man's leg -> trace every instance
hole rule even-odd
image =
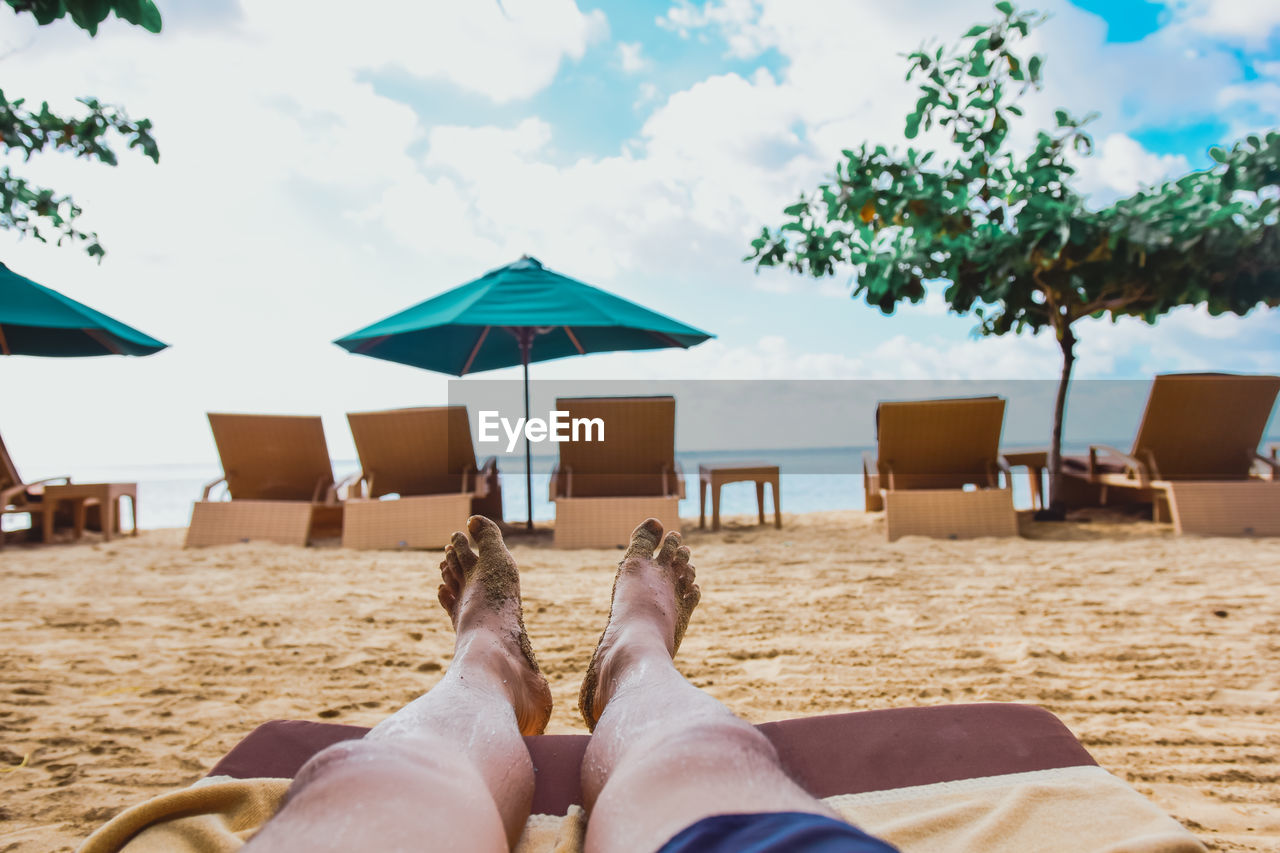
[[[584,797],[589,811],[586,851],[654,851],[689,826],[711,815],[798,812],[838,818],[828,807],[805,792],[783,772],[772,744],[759,731],[682,677],[671,662],[700,594],[688,553],[675,532],[662,539],[662,524],[651,518],[636,529],[615,580],[609,621],[594,655],[580,695],[580,710],[594,733],[583,762]]]
[[[253,851],[296,850],[504,850],[514,845],[523,829],[532,802],[534,779],[532,764],[521,735],[543,732],[551,711],[551,694],[535,660],[523,625],[518,572],[493,521],[477,516],[467,522],[480,554],[473,553],[464,534],[455,533],[441,565],[442,579],[438,595],[457,632],[454,658],[440,683],[374,728],[363,740],[340,743],[322,752],[304,766],[289,791],[282,809],[249,844]]]

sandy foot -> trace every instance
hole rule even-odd
[[[442,581],[438,589],[438,599],[450,617],[457,635],[456,650],[469,648],[487,636],[497,641],[497,646],[514,676],[506,681],[522,734],[540,734],[545,730],[552,708],[551,693],[534,655],[524,624],[518,570],[496,525],[484,517],[472,516],[466,525],[480,553],[473,552],[463,532],[455,533],[440,565]]]
[[[625,645],[628,630],[647,631],[656,627],[673,657],[677,652],[693,611],[700,599],[700,590],[695,581],[694,568],[689,564],[690,550],[682,545],[679,533],[671,532],[664,539],[662,524],[651,517],[635,529],[628,549],[619,565],[614,582],[608,622],[595,649],[579,693],[579,709],[589,729],[593,730],[609,698],[600,687],[613,682],[607,675],[619,656],[615,653]],[[660,541],[662,546],[654,555]]]

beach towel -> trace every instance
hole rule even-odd
[[[1123,781],[1097,766],[1078,766],[1000,775],[825,798],[825,802],[850,822],[898,847],[904,853],[1054,853],[1067,849],[1080,853],[1202,853],[1207,849],[1183,827]],[[234,779],[224,776],[205,778],[191,787],[159,796],[122,813],[89,837],[79,853],[233,853],[276,811],[291,779]],[[571,806],[566,816],[531,815],[516,850],[520,853],[578,853],[585,835],[586,815],[579,806]]]

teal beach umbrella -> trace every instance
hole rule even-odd
[[[19,275],[0,262],[0,355],[20,355],[66,357],[94,356],[115,354],[145,356],[166,348],[166,344],[53,290]]]
[[[714,336],[614,295],[547,269],[533,257],[525,256],[519,260],[334,341],[350,352],[457,376],[518,365],[524,366],[526,418],[529,414],[528,364],[590,353],[692,347]],[[531,450],[526,441],[526,485],[529,495],[528,527],[532,529]]]

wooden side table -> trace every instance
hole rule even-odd
[[[109,541],[113,533],[120,533],[120,503],[122,498],[129,497],[133,514],[132,535],[137,536],[137,510],[136,483],[105,483],[89,484],[74,483],[70,484],[45,486],[43,494],[43,535],[45,543],[52,541],[54,517],[59,501],[74,502],[74,533],[76,540],[80,539],[84,531],[88,505],[97,503],[102,513],[103,541]]]
[[[1044,481],[1047,474],[1048,458],[1048,450],[1041,448],[1023,448],[1000,452],[1011,468],[1025,466],[1028,470],[1028,479],[1033,509],[1045,509],[1047,504],[1047,485]]]
[[[720,488],[727,483],[752,480],[756,486],[759,523],[765,524],[764,503],[764,484],[771,484],[774,505],[775,527],[781,529],[779,467],[761,462],[727,462],[699,465],[699,528],[706,528],[705,508],[707,491],[711,490],[712,512],[712,530],[718,531],[720,527]]]

